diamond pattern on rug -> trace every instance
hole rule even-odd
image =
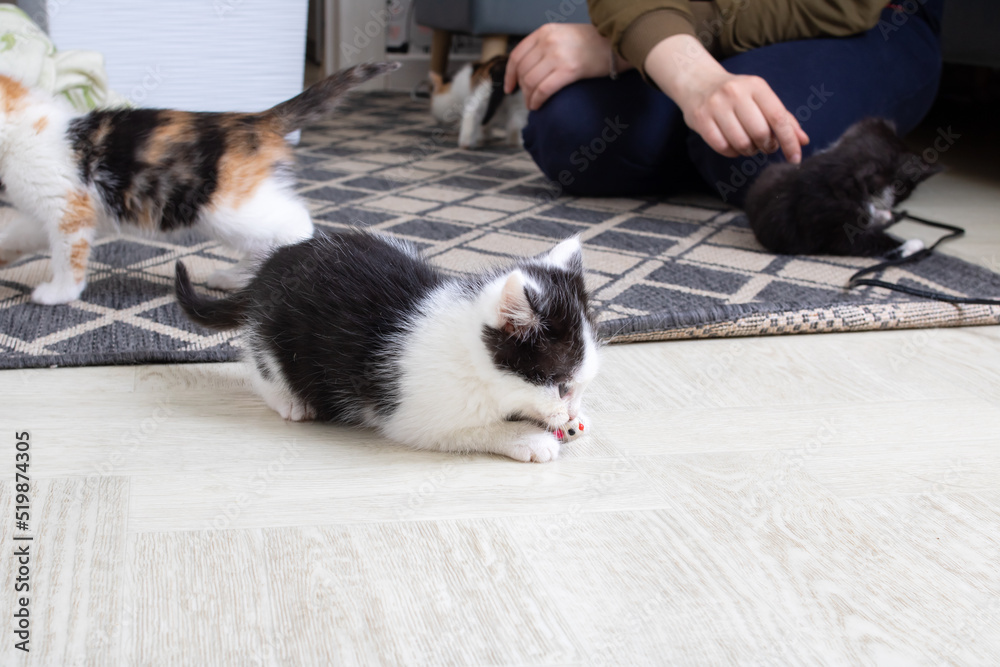
[[[741,213],[714,201],[688,198],[665,201],[650,197],[604,199],[558,196],[558,185],[547,182],[524,151],[494,144],[480,151],[459,150],[455,134],[442,134],[432,120],[425,104],[400,94],[372,93],[352,96],[329,121],[304,131],[298,148],[298,187],[322,233],[360,226],[410,239],[447,273],[458,274],[507,263],[517,256],[541,253],[566,236],[579,233],[584,243],[587,278],[603,336],[613,341],[625,341],[993,323],[1000,322],[1000,307],[954,306],[870,288],[846,292],[843,287],[848,275],[873,260],[854,258],[774,256],[761,250]],[[94,247],[91,280],[79,302],[52,308],[29,303],[30,290],[48,277],[48,259],[40,254],[0,267],[0,367],[229,360],[238,357],[240,343],[232,334],[211,332],[187,321],[173,300],[174,263],[182,258],[201,287],[208,275],[235,262],[238,254],[190,230],[165,237],[104,238]],[[885,278],[950,293],[1000,297],[1000,275],[947,256],[935,255],[913,266],[887,271]]]
[[[125,268],[160,256],[168,252],[166,249],[125,240],[120,240],[110,243],[106,243],[95,248],[91,256],[91,262],[117,268]]]
[[[116,321],[48,346],[55,352],[65,354],[78,354],[82,353],[99,354],[109,345],[122,349],[133,347],[141,349],[163,349],[174,351],[187,346],[185,342],[174,337],[129,324],[122,321]]]
[[[17,340],[31,343],[61,330],[73,329],[99,318],[99,314],[82,310],[71,305],[45,306],[29,302],[21,302],[8,306],[3,312],[5,322],[10,325],[2,331],[9,340]]]

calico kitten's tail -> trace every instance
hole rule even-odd
[[[344,69],[315,84],[297,96],[279,104],[262,114],[276,125],[279,133],[287,134],[308,124],[328,117],[343,96],[348,90],[373,78],[395,70],[400,66],[399,62],[365,63]]]
[[[185,266],[181,261],[177,261],[175,267],[175,291],[177,300],[184,312],[192,321],[210,328],[223,330],[236,328],[242,324],[243,320],[242,316],[247,304],[247,299],[244,291],[239,291],[225,298],[217,300],[206,298],[197,294],[194,289]]]

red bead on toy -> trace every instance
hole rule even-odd
[[[580,431],[582,431],[584,430],[584,426],[582,422],[577,424]]]

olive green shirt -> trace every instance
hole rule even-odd
[[[720,0],[693,2],[689,0],[587,0],[591,21],[602,35],[609,38],[616,53],[643,72],[646,57],[653,47],[665,38],[682,33],[696,36],[716,57],[724,57],[768,44],[805,38],[847,36],[868,30],[877,24],[887,0],[849,0],[838,2],[827,0]]]

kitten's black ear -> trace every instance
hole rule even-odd
[[[539,317],[532,307],[526,292],[527,286],[527,278],[521,270],[514,270],[508,276],[502,288],[497,307],[497,328],[511,335],[526,336],[539,325]]]
[[[582,271],[582,248],[579,236],[574,236],[561,242],[552,249],[545,257],[548,262],[553,265],[569,272],[577,272]]]

